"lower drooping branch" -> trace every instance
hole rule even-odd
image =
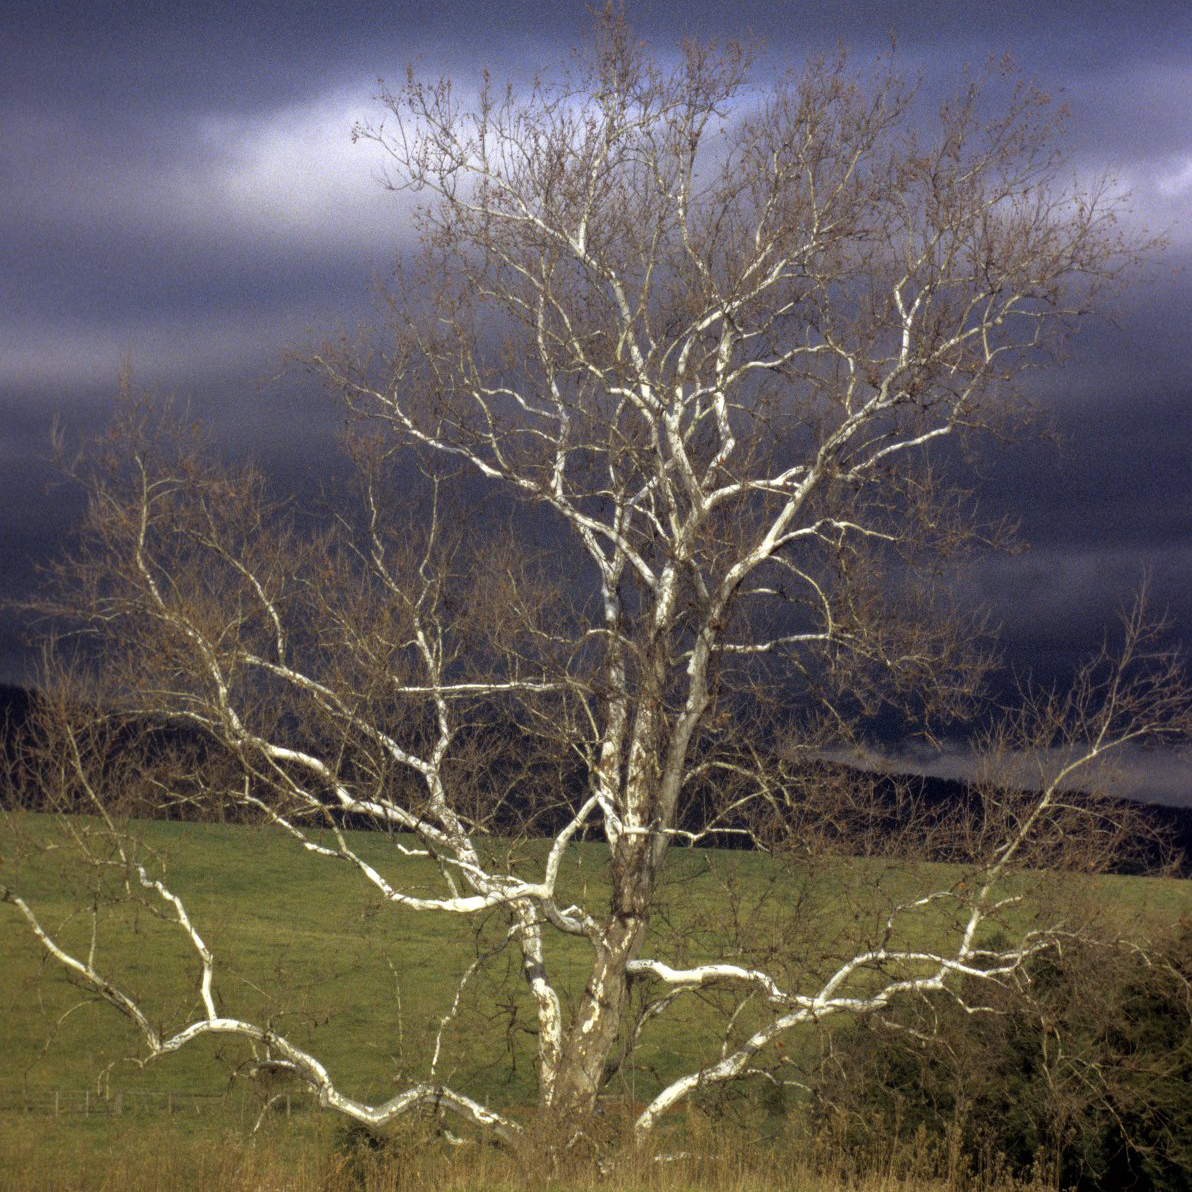
[[[207,997],[208,1014],[169,1036],[161,1035],[135,1000],[94,968],[91,962],[72,956],[46,931],[24,899],[7,888],[0,889],[0,899],[15,906],[26,919],[33,933],[49,954],[132,1021],[148,1045],[149,1054],[135,1062],[142,1066],[156,1058],[178,1051],[191,1041],[210,1034],[236,1035],[270,1051],[270,1068],[291,1072],[315,1094],[321,1106],[332,1109],[373,1128],[382,1127],[404,1113],[420,1106],[447,1109],[476,1126],[486,1130],[506,1144],[513,1144],[523,1127],[475,1100],[440,1083],[418,1083],[378,1105],[370,1105],[338,1091],[322,1062],[274,1031],[251,1022],[215,1014]],[[204,982],[209,975],[209,954],[205,958]],[[191,927],[192,940],[197,938]]]
[[[944,989],[947,977],[959,975],[988,979],[1006,977],[1053,940],[1046,934],[1029,936],[1016,948],[994,953],[972,951],[967,936],[957,956],[883,949],[854,956],[829,978],[815,996],[784,992],[767,973],[731,964],[715,963],[680,970],[653,959],[631,960],[626,968],[632,978],[657,980],[672,990],[667,1003],[680,993],[710,985],[740,985],[760,992],[779,1015],[715,1062],[672,1082],[642,1111],[635,1124],[635,1136],[642,1141],[673,1106],[696,1091],[747,1074],[756,1055],[794,1027],[819,1021],[838,1012],[866,1013],[880,1010],[901,994]],[[270,1068],[290,1072],[310,1089],[322,1105],[373,1128],[381,1128],[405,1112],[421,1106],[447,1110],[511,1146],[524,1131],[519,1124],[461,1093],[433,1080],[415,1084],[377,1106],[363,1102],[338,1091],[325,1067],[315,1057],[270,1028],[217,1013],[211,991],[213,958],[179,901],[161,882],[150,880],[138,866],[141,882],[168,901],[202,961],[202,999],[206,1014],[170,1036],[162,1036],[133,997],[102,975],[91,963],[70,954],[47,932],[23,898],[7,888],[0,888],[0,900],[14,904],[48,953],[133,1022],[149,1047],[147,1057],[134,1061],[140,1065],[179,1050],[191,1041],[210,1034],[234,1035],[266,1049]],[[860,996],[843,995],[842,986],[862,966],[885,963],[927,965],[931,971],[887,981],[882,987]]]
[[[830,977],[816,996],[783,994],[768,975],[729,964],[711,964],[688,970],[676,970],[657,961],[645,960],[632,962],[638,976],[654,976],[682,991],[726,981],[762,989],[771,1005],[792,1007],[713,1063],[684,1076],[664,1088],[639,1115],[634,1126],[635,1137],[642,1141],[673,1106],[697,1090],[748,1074],[751,1062],[763,1049],[797,1026],[818,1022],[841,1011],[862,1014],[883,1010],[896,996],[945,990],[947,977],[959,974],[986,980],[999,980],[1017,971],[1028,959],[1056,942],[1046,934],[1028,935],[1020,947],[997,953],[973,953],[964,945],[956,958],[919,952],[875,952],[856,956]],[[878,990],[863,996],[836,996],[844,979],[867,961],[894,961],[931,964],[935,970],[924,975],[891,980]],[[985,956],[989,963],[983,967],[972,963],[975,955]]]

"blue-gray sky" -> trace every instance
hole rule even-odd
[[[275,381],[286,346],[368,316],[371,288],[409,237],[401,200],[378,186],[375,146],[350,143],[352,121],[378,116],[377,79],[400,77],[410,60],[469,82],[487,65],[497,77],[548,68],[588,35],[587,6],[572,0],[520,0],[496,4],[381,2],[150,3],[145,0],[8,0],[0,33],[0,599],[28,591],[33,565],[58,543],[78,511],[43,459],[53,416],[80,430],[103,423],[126,358],[141,383],[188,398],[226,444],[248,446],[284,477],[309,458],[334,411],[292,376]],[[844,45],[863,59],[897,37],[902,65],[934,93],[955,86],[963,68],[1004,53],[1070,106],[1073,168],[1088,175],[1111,169],[1132,189],[1137,226],[1168,232],[1170,247],[1154,268],[1118,298],[1117,323],[1090,326],[1039,390],[1065,441],[1060,452],[1030,440],[990,457],[982,485],[989,509],[1020,514],[1028,553],[982,563],[973,584],[1003,623],[1008,658],[1062,674],[1149,569],[1156,601],[1169,607],[1176,635],[1192,644],[1192,334],[1192,6],[1187,0],[936,2],[924,0],[795,0],[789,3],[693,1],[629,5],[638,34],[662,51],[685,35],[764,38],[770,63]],[[28,664],[11,614],[0,614],[0,679],[19,679]]]

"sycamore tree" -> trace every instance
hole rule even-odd
[[[86,527],[50,611],[86,644],[32,756],[39,800],[56,802],[89,863],[176,925],[196,955],[197,987],[170,1021],[103,968],[101,954],[72,951],[15,881],[3,893],[70,978],[129,1017],[150,1060],[213,1034],[242,1038],[258,1065],[297,1081],[326,1105],[374,1128],[429,1102],[511,1140],[523,1127],[469,1089],[428,1074],[372,1104],[343,1092],[344,1078],[272,1023],[231,1012],[218,957],[181,893],[132,841],[120,800],[191,805],[273,825],[299,849],[352,871],[385,911],[499,923],[497,946],[515,954],[533,1024],[538,1104],[555,1122],[582,1123],[658,1021],[697,995],[714,1008],[718,1042],[692,1071],[665,1073],[635,1119],[640,1137],[688,1095],[771,1068],[788,1033],[838,1015],[877,1012],[905,995],[1008,980],[1075,925],[1019,913],[1007,879],[1027,864],[1098,868],[1109,854],[1111,819],[1070,798],[1119,747],[1187,729],[1178,669],[1129,617],[1123,652],[1094,662],[1069,692],[1028,699],[988,734],[984,798],[942,811],[875,795],[831,761],[881,714],[909,729],[972,712],[985,662],[973,617],[946,598],[967,546],[988,541],[946,479],[964,473],[954,442],[1008,423],[1025,370],[1041,365],[1139,251],[1120,231],[1112,192],[1068,183],[1047,98],[997,71],[925,119],[913,92],[882,66],[855,76],[843,60],[818,61],[759,84],[747,49],[689,44],[674,58],[652,58],[609,12],[569,70],[513,88],[408,80],[383,98],[385,121],[355,130],[389,155],[391,187],[414,193],[418,252],[403,261],[376,332],[320,350],[311,361],[352,415],[346,453],[356,473],[324,519],[273,500],[260,474],[212,461],[196,435],[137,403],[74,469],[90,496]],[[964,863],[871,916],[810,916],[791,889],[773,899],[787,926],[755,938],[737,915],[701,956],[657,921],[662,880],[679,847],[740,843],[800,860],[890,847]],[[606,869],[597,895],[579,899],[563,879],[576,845],[596,841]],[[364,855],[348,827],[370,827],[394,846],[386,863]],[[437,885],[409,883],[411,854],[434,861]]]

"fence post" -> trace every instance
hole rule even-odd
[[[171,1116],[173,1112],[173,1092],[169,1091],[167,1094],[167,1111]]]
[[[84,1112],[85,1116],[89,1116],[90,1110],[90,1094],[89,1090],[85,1090],[85,1095]]]

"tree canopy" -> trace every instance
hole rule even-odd
[[[89,642],[37,780],[107,827],[102,861],[176,923],[193,947],[201,971],[192,1014],[168,1029],[94,963],[64,949],[15,886],[5,893],[68,972],[136,1022],[150,1058],[212,1033],[238,1036],[332,1107],[373,1126],[429,1101],[512,1139],[519,1124],[434,1074],[375,1105],[346,1096],[319,1060],[268,1025],[228,1013],[217,999],[218,963],[179,894],[128,845],[116,786],[164,800],[229,804],[288,833],[297,847],[353,869],[383,904],[436,916],[501,916],[534,1013],[540,1105],[560,1122],[585,1120],[653,1020],[691,991],[714,991],[723,1008],[721,1042],[697,1069],[665,1082],[636,1118],[642,1136],[684,1096],[757,1070],[788,1031],[843,1013],[878,1012],[901,996],[1009,979],[1072,926],[1015,920],[1009,874],[1042,863],[1097,869],[1118,829],[1069,799],[1123,743],[1177,738],[1189,725],[1179,664],[1157,650],[1140,615],[1127,617],[1123,651],[1094,660],[1069,692],[1033,697],[988,731],[974,804],[930,815],[908,798],[894,813],[834,760],[881,708],[925,728],[973,708],[988,653],[973,615],[949,602],[947,576],[988,533],[942,476],[939,446],[1016,417],[1022,375],[1042,364],[1140,251],[1120,230],[1112,190],[1068,186],[1048,97],[1004,74],[968,84],[927,123],[890,64],[854,73],[843,57],[811,63],[759,84],[748,47],[687,44],[675,61],[651,56],[611,10],[569,69],[515,88],[408,79],[383,97],[385,121],[355,130],[390,155],[390,186],[415,192],[418,253],[400,266],[377,330],[318,350],[311,363],[347,407],[356,480],[322,523],[275,500],[257,471],[213,462],[198,436],[141,402],[74,466],[90,497],[87,526],[52,611]],[[714,956],[693,958],[651,930],[667,857],[677,845],[742,842],[797,860],[883,848],[964,861],[968,874],[888,904],[851,938],[827,938],[789,890],[765,939],[726,927]],[[593,902],[564,902],[559,879],[578,840],[603,842],[608,890]],[[187,748],[111,754],[119,727],[151,719],[181,732]],[[390,832],[393,861],[381,867],[352,848],[348,821]],[[434,890],[406,886],[403,857],[431,857],[442,880]],[[586,976],[572,989],[555,953],[582,945]],[[527,854],[509,840],[544,832],[547,845]],[[97,837],[73,835],[94,860]]]

